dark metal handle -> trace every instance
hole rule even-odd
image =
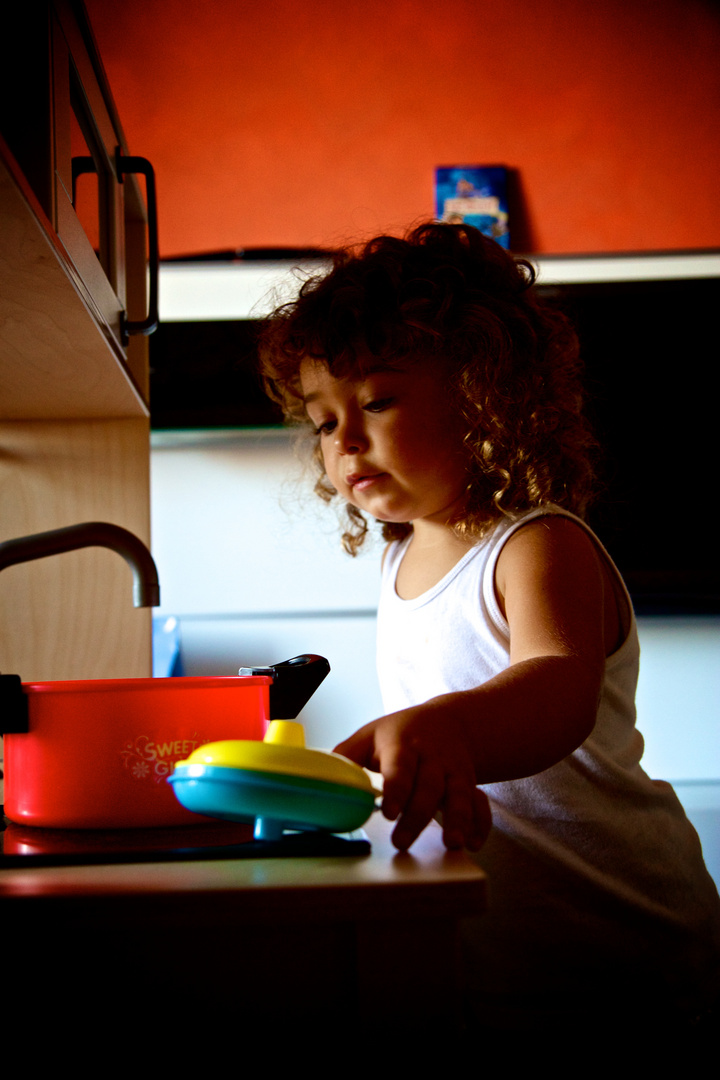
[[[158,300],[159,256],[156,191],[154,169],[150,162],[145,158],[136,156],[123,156],[119,149],[116,153],[116,166],[119,177],[127,174],[140,173],[145,176],[146,184],[148,219],[148,260],[150,272],[148,304],[148,313],[145,319],[132,321],[123,316],[122,330],[125,337],[134,334],[150,335],[156,329],[159,321]]]
[[[269,675],[273,680],[270,690],[270,719],[291,719],[296,717],[330,671],[329,662],[323,657],[313,654],[304,654],[268,667],[248,668],[241,668],[238,675]]]
[[[0,734],[21,733],[27,733],[29,729],[28,699],[22,688],[20,676],[12,674],[0,675]]]
[[[75,209],[77,202],[77,181],[80,175],[98,175],[97,166],[93,157],[89,156],[74,156],[71,161],[72,171],[72,204]]]

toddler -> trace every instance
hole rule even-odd
[[[713,1002],[718,991],[719,902],[696,836],[670,786],[648,778],[640,766],[644,740],[635,727],[634,699],[640,653],[629,595],[611,558],[582,519],[593,494],[594,441],[583,416],[577,338],[563,315],[542,305],[532,288],[534,270],[467,225],[426,224],[400,238],[382,237],[336,256],[333,271],[302,286],[298,300],[278,310],[265,328],[260,354],[266,387],[290,417],[311,426],[316,442],[317,494],[345,505],[344,547],[353,555],[366,538],[369,518],[379,522],[386,542],[378,620],[378,670],[386,715],[368,724],[335,749],[384,777],[383,813],[396,823],[392,840],[405,851],[434,815],[441,819],[446,847],[474,850],[490,881],[491,909],[464,928],[469,1010],[489,1029],[574,1030],[591,1014],[615,1025],[650,1017],[684,1029]]]

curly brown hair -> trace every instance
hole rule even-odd
[[[596,445],[582,411],[581,369],[577,338],[565,316],[541,302],[533,288],[536,273],[529,262],[516,258],[469,225],[429,223],[415,227],[403,238],[381,236],[335,254],[331,272],[305,282],[296,301],[282,306],[267,320],[260,337],[260,368],[267,393],[281,404],[288,419],[308,423],[300,383],[300,365],[306,359],[320,360],[336,378],[363,377],[364,357],[376,368],[378,359],[394,366],[422,357],[441,356],[464,429],[469,486],[461,518],[453,524],[460,534],[480,538],[504,515],[513,516],[542,505],[557,504],[583,517],[593,494],[593,456]],[[342,540],[347,551],[354,555],[366,536],[368,525],[359,509],[347,503],[348,524]],[[320,476],[314,490],[328,502],[337,494],[327,479],[318,442],[313,456]],[[411,530],[411,524],[381,523],[385,540],[404,538]]]

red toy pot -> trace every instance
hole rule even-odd
[[[330,668],[323,657],[305,656],[236,677],[200,677],[31,683],[21,685],[27,704],[27,719],[5,734],[5,815],[15,823],[49,828],[94,829],[196,825],[204,819],[180,806],[166,780],[177,761],[185,759],[199,745],[226,739],[263,739],[269,719],[297,715]],[[287,715],[277,716],[276,706]]]

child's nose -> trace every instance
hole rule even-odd
[[[367,447],[367,441],[361,421],[348,419],[337,424],[335,435],[335,445],[338,452],[342,454],[353,454],[362,453]]]

